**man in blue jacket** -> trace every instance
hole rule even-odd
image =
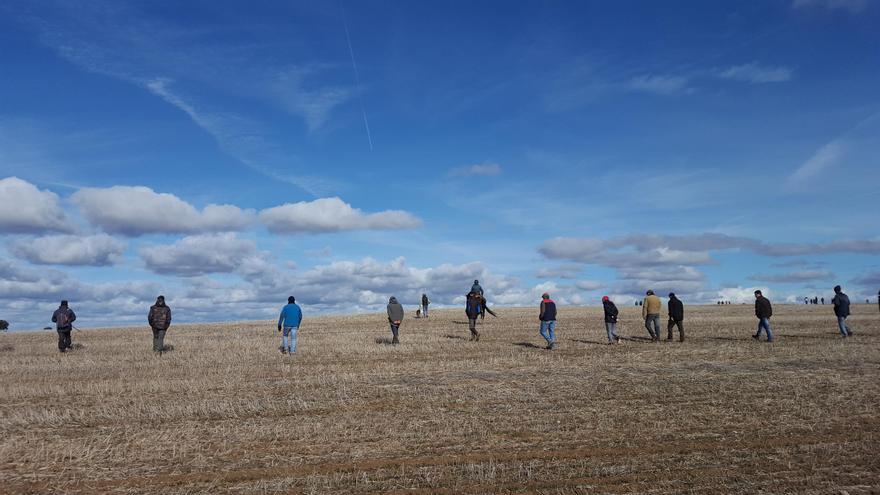
[[[289,296],[288,303],[281,311],[278,323],[278,330],[283,332],[281,350],[281,354],[293,354],[296,352],[297,340],[297,334],[302,318],[302,312],[299,306],[295,302],[295,297]]]

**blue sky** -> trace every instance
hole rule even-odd
[[[312,314],[378,310],[391,294],[410,304],[425,290],[437,305],[458,305],[473,278],[480,279],[497,305],[530,305],[546,290],[563,304],[595,304],[604,293],[627,305],[649,289],[678,292],[686,302],[747,301],[757,286],[779,301],[826,295],[838,282],[855,298],[864,299],[880,290],[880,227],[876,214],[880,143],[880,3],[868,0],[783,0],[760,2],[247,2],[9,2],[0,7],[0,228],[0,316],[19,328],[37,328],[62,297],[80,311],[83,326],[139,323],[157,294],[164,293],[180,321],[270,318],[292,292]]]

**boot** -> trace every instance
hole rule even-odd
[[[394,335],[392,339],[392,344],[395,345],[399,344],[398,336],[396,335]]]

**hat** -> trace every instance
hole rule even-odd
[[[62,305],[60,306],[66,306],[68,305],[68,301],[66,300],[62,300],[60,304]]]
[[[288,304],[292,304],[295,303],[295,297],[293,296],[289,296],[288,299]]]
[[[646,295],[654,295],[654,294],[653,290],[649,290],[651,289],[647,290]]]
[[[668,297],[673,298],[671,297],[675,297],[675,294],[672,292],[671,291],[668,295]]]
[[[602,297],[602,301],[605,302],[609,301],[609,297],[607,295]]]
[[[543,298],[541,299],[549,299],[549,294],[545,292],[546,293],[543,293],[541,297]]]
[[[841,287],[840,285],[836,285],[833,289],[835,293],[841,292]]]

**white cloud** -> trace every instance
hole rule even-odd
[[[761,83],[784,82],[791,80],[793,76],[793,69],[786,67],[780,67],[762,66],[755,62],[751,62],[743,65],[733,66],[719,72],[719,76],[723,78],[728,79],[752,83]]]
[[[172,194],[158,193],[147,187],[114,186],[109,188],[87,188],[81,189],[72,195],[71,199],[80,209],[89,222],[107,232],[133,236],[154,233],[193,233],[243,230],[252,224],[254,214],[252,210],[245,210],[229,205],[208,205],[201,211]]]
[[[250,240],[241,239],[231,233],[192,236],[186,237],[168,246],[152,246],[141,248],[140,254],[147,267],[156,273],[186,276],[194,276],[212,273],[230,273],[241,269],[247,274],[261,271],[266,254],[259,252],[255,243]]]
[[[627,83],[627,87],[632,90],[636,91],[652,93],[663,95],[670,95],[690,91],[687,85],[688,79],[682,76],[664,75],[642,75],[630,79]]]
[[[337,197],[319,199],[314,201],[293,203],[262,210],[258,216],[271,232],[285,234],[308,233],[321,233],[360,230],[398,230],[419,228],[422,224],[421,220],[406,211],[390,210],[377,213],[367,214],[352,207]]]
[[[479,176],[496,176],[502,174],[502,168],[499,164],[492,162],[483,162],[485,163],[474,164],[455,168],[450,171],[450,176],[456,177]]]
[[[793,9],[798,9],[821,8],[830,11],[839,10],[843,10],[853,14],[863,11],[868,5],[868,0],[793,0],[791,4]]]
[[[834,167],[840,164],[848,150],[847,144],[840,140],[834,140],[823,146],[793,173],[787,178],[787,186],[792,187],[801,185],[827,169]]]
[[[63,235],[41,237],[26,241],[22,240],[12,242],[9,246],[9,250],[13,255],[36,264],[83,266],[103,266],[112,265],[118,262],[125,250],[125,244],[106,234],[85,236]]]
[[[55,193],[46,190],[42,191],[32,184],[16,177],[8,177],[0,181],[0,232],[9,233],[73,232],[75,229],[59,205],[59,198]]]

